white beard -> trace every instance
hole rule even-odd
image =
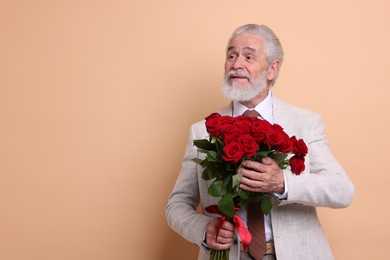
[[[243,71],[231,70],[226,75],[223,82],[222,87],[222,91],[225,97],[229,98],[231,100],[240,102],[249,101],[253,99],[259,95],[259,93],[266,89],[267,85],[267,78],[266,74],[267,70],[265,70],[256,83],[252,83],[250,79],[250,75]],[[243,88],[239,88],[233,81],[233,85],[228,83],[230,77],[234,74],[246,77],[248,80],[248,85]]]

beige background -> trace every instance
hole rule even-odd
[[[294,104],[319,112],[323,115],[331,148],[356,185],[356,194],[352,206],[343,210],[320,209],[320,216],[337,259],[390,259],[388,244],[390,236],[388,203],[390,176],[388,172],[389,122],[390,3],[385,0],[358,1],[354,0],[334,1],[297,0],[293,1],[246,1],[216,0],[212,1],[146,0],[113,1],[71,0],[52,1],[0,0],[0,260],[123,260],[196,259],[197,248],[184,240],[168,228],[165,219],[165,205],[179,170],[190,125],[227,104],[220,91],[226,41],[234,28],[247,22],[268,24],[279,36],[285,48],[285,59],[280,78],[274,89],[276,94]]]

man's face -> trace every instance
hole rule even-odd
[[[264,40],[259,36],[251,34],[240,34],[233,38],[229,43],[227,53],[225,64],[225,76],[228,76],[227,83],[232,86],[242,89],[246,88],[251,84],[253,85],[257,83],[267,68],[267,65],[264,53]],[[242,72],[248,76],[241,75],[238,73],[232,73],[232,75],[227,74],[232,70]]]

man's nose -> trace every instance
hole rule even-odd
[[[233,61],[232,68],[238,70],[236,69],[240,69],[244,68],[244,60],[240,55],[239,58],[238,56],[234,62]]]

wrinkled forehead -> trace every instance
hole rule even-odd
[[[257,35],[245,33],[244,34],[240,34],[233,37],[232,37],[228,43],[227,48],[227,52],[235,50],[236,51],[240,51],[245,50],[253,52],[257,52],[262,51],[264,50],[265,42],[265,40],[261,37]]]

